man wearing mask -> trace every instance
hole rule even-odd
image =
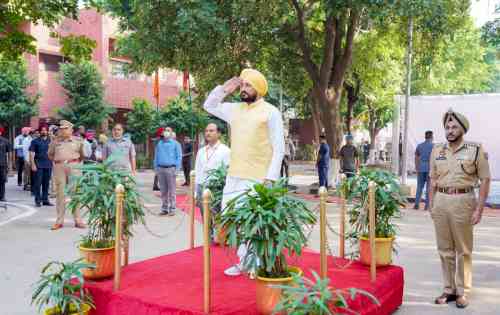
[[[22,133],[15,138],[14,143],[14,147],[16,155],[16,167],[18,175],[17,176],[18,186],[22,186],[23,182],[23,172],[24,170],[25,158],[27,159],[30,157],[24,157],[24,150],[23,152],[24,143],[25,139],[29,136],[30,128],[28,127],[23,127],[21,130]]]
[[[6,201],[5,196],[5,185],[7,180],[8,164],[8,153],[11,152],[11,145],[9,141],[3,137],[4,131],[5,129],[2,127],[0,127],[0,201]]]
[[[57,218],[56,223],[52,226],[51,230],[57,230],[63,227],[65,216],[65,194],[66,186],[73,176],[80,176],[81,172],[78,168],[84,158],[82,139],[73,136],[73,123],[62,119],[58,131],[58,135],[55,140],[50,143],[48,151],[48,158],[53,161],[54,175],[54,179],[56,186],[56,202]],[[79,210],[73,212],[75,227],[81,229],[86,227],[80,216]]]
[[[329,145],[326,140],[326,137],[323,133],[320,137],[320,145],[316,164],[318,172],[319,182],[319,186],[322,187],[328,188],[328,174],[330,159],[331,158]]]
[[[39,128],[40,133],[40,137],[33,140],[30,146],[30,158],[32,171],[34,172],[33,185],[33,189],[35,196],[35,203],[37,207],[41,207],[42,203],[46,206],[54,206],[49,201],[49,188],[52,170],[52,162],[48,156],[48,150],[51,140],[48,135],[48,129],[45,125]]]
[[[254,69],[244,69],[238,77],[234,77],[226,82],[212,90],[204,104],[205,111],[227,122],[231,128],[231,156],[226,184],[224,188],[222,205],[223,211],[227,203],[247,189],[251,189],[256,182],[263,183],[277,181],[280,176],[280,170],[285,150],[283,121],[279,110],[274,106],[268,103],[264,99],[268,91],[268,83],[263,74]],[[238,251],[240,263],[225,270],[226,275],[235,276],[240,275],[243,268],[243,260],[247,255],[247,249],[245,244],[240,244]],[[225,98],[232,94],[239,89],[241,102],[235,103],[223,102]]]
[[[359,156],[356,148],[353,144],[353,138],[350,134],[346,136],[346,143],[341,149],[339,154],[340,158],[340,166],[342,171],[346,176],[347,178],[354,177],[359,167]]]
[[[103,154],[103,159],[105,160],[111,156],[112,158],[112,162],[111,166],[117,169],[126,170],[130,171],[132,175],[136,175],[136,153],[134,144],[128,139],[123,137],[124,130],[123,125],[118,123],[113,127],[112,132],[112,138],[108,140],[104,147]]]
[[[162,205],[161,206],[161,215],[166,215],[171,216],[175,215],[176,209],[176,171],[180,170],[182,158],[182,149],[179,143],[174,138],[174,133],[170,127],[166,127],[163,136],[156,145],[154,160],[154,167],[159,183],[161,194]]]

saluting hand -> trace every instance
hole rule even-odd
[[[229,95],[230,94],[232,94],[240,87],[241,83],[241,78],[237,77],[234,77],[224,83],[223,88],[225,93]]]

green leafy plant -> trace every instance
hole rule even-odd
[[[126,220],[123,229],[124,236],[132,236],[131,228],[133,224],[140,223],[144,223],[144,206],[136,187],[136,183],[134,178],[128,171],[118,170],[112,167],[112,162],[113,156],[111,156],[102,163],[94,164],[87,164],[80,167],[82,171],[82,175],[78,177],[72,178],[72,182],[68,189],[72,199],[67,206],[73,212],[80,208],[88,217],[88,233],[83,239],[82,247],[93,248],[112,247],[115,235],[114,236],[116,201],[116,196],[115,189],[118,184],[122,184],[125,190],[124,199],[124,216]]]
[[[256,268],[258,276],[273,278],[287,277],[290,275],[286,258],[286,253],[293,255],[301,255],[303,247],[308,243],[304,231],[306,226],[316,223],[316,217],[303,201],[290,197],[284,180],[280,180],[271,185],[255,184],[253,188],[246,191],[229,202],[226,208],[219,218],[219,226],[223,226],[226,231],[227,241],[231,246],[238,246],[245,243],[249,249],[244,261],[246,267]]]
[[[136,159],[137,169],[147,169],[151,168],[151,161],[146,155],[142,154],[137,154]]]
[[[353,205],[348,212],[349,218],[349,222],[353,229],[349,236],[350,239],[358,239],[362,236],[368,236],[369,228],[368,206],[369,198],[368,192],[370,182],[375,182],[375,194],[376,226],[375,231],[376,237],[383,238],[394,237],[397,233],[397,227],[393,220],[401,216],[400,207],[404,205],[405,201],[396,178],[393,174],[387,171],[374,169],[362,169],[359,175],[345,180],[338,189],[347,197],[347,201]]]
[[[329,285],[331,279],[321,279],[317,273],[312,271],[314,279],[312,280],[308,278],[294,275],[291,285],[277,285],[273,287],[282,289],[282,297],[280,302],[275,309],[274,314],[282,312],[291,315],[306,315],[310,314],[321,315],[331,315],[356,313],[349,309],[348,299],[353,300],[359,296],[365,296],[374,304],[379,305],[379,301],[371,294],[367,291],[355,288],[341,289],[335,289]]]
[[[210,209],[215,212],[219,212],[221,209],[222,200],[223,196],[223,190],[225,185],[228,167],[222,163],[218,168],[208,171],[208,176],[204,185],[204,189],[209,189],[212,194],[210,204]]]
[[[34,292],[32,296],[31,304],[37,306],[39,312],[45,307],[54,307],[53,315],[65,315],[77,313],[81,314],[85,304],[94,308],[93,301],[87,290],[83,288],[84,281],[81,269],[86,268],[94,268],[94,265],[83,262],[83,259],[79,259],[73,262],[67,263],[53,261],[49,263],[42,269],[40,278],[35,284]]]

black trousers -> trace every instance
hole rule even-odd
[[[185,183],[188,185],[190,185],[190,181],[191,163],[191,159],[187,159],[182,161],[183,166],[183,170],[185,179]]]
[[[23,181],[24,160],[24,158],[22,157],[17,157],[16,160],[17,178],[18,182],[18,186],[21,186]]]
[[[7,179],[7,166],[5,165],[0,165],[0,200],[4,200],[5,198],[5,186]]]
[[[52,168],[38,168],[34,175],[34,180],[32,186],[35,197],[35,202],[38,203],[44,202],[48,202],[49,189],[50,181],[52,173]]]
[[[283,178],[284,174],[287,179],[289,176],[289,160],[290,160],[289,156],[286,156],[286,154],[282,162],[280,174],[281,178],[282,176]]]

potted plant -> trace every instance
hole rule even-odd
[[[373,304],[380,305],[379,301],[373,295],[366,291],[357,288],[339,289],[332,288],[329,284],[330,278],[321,279],[317,273],[312,271],[314,280],[296,275],[293,276],[293,282],[289,285],[276,286],[282,290],[282,297],[281,301],[274,310],[275,314],[283,313],[291,315],[331,315],[356,313],[349,308],[348,299],[354,300],[359,296],[366,296]]]
[[[36,284],[32,297],[31,304],[36,304],[39,313],[44,307],[51,306],[44,311],[44,315],[88,315],[91,308],[94,308],[93,301],[87,290],[83,288],[84,280],[81,270],[84,268],[93,268],[93,265],[86,263],[80,259],[70,263],[51,262],[45,266],[42,270],[40,278]]]
[[[87,279],[97,279],[111,276],[114,272],[115,251],[114,253],[116,197],[115,189],[118,184],[122,184],[125,188],[123,207],[124,214],[123,235],[128,238],[132,235],[131,226],[137,223],[144,223],[144,207],[136,187],[135,179],[128,171],[118,170],[110,166],[112,162],[108,159],[102,163],[96,164],[86,164],[81,167],[82,176],[74,178],[69,188],[71,198],[68,207],[72,212],[81,209],[84,214],[88,216],[88,234],[82,237],[79,247],[82,256],[88,262],[95,263],[96,269],[86,269],[82,272]]]
[[[405,202],[396,178],[392,173],[382,170],[375,170],[363,169],[358,176],[347,179],[342,183],[340,188],[346,197],[348,202],[352,203],[352,207],[348,210],[349,222],[353,230],[348,236],[350,240],[359,241],[360,255],[360,259],[363,264],[369,265],[371,261],[371,253],[369,243],[369,217],[368,213],[369,201],[369,182],[375,183],[375,199],[376,221],[375,231],[376,241],[376,262],[378,266],[389,265],[392,261],[392,252],[394,249],[394,242],[397,232],[397,227],[393,220],[401,216],[400,208]]]
[[[257,184],[229,202],[219,218],[219,224],[225,228],[228,244],[235,247],[245,243],[247,247],[247,253],[243,261],[246,268],[255,268],[257,277],[256,281],[257,309],[264,314],[271,314],[281,295],[281,289],[269,286],[290,283],[293,274],[303,274],[299,268],[288,266],[287,255],[301,255],[303,247],[307,244],[307,238],[304,232],[306,226],[315,224],[316,218],[314,214],[303,201],[293,198],[288,195],[285,181],[281,180],[271,185]]]
[[[203,186],[204,189],[209,189],[211,193],[210,208],[214,214],[213,219],[221,211],[223,195],[223,191],[227,175],[227,171],[228,167],[222,163],[218,168],[208,171],[208,175],[206,180]],[[221,227],[214,226],[215,234],[214,238],[215,243],[218,243],[224,245],[225,241],[225,230]],[[215,226],[216,224],[216,220],[213,220]],[[200,201],[200,207],[202,204]]]

